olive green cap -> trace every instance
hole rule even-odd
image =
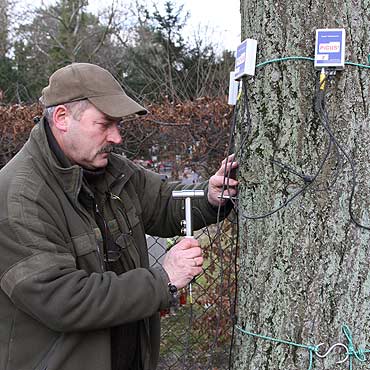
[[[49,85],[42,90],[41,102],[45,107],[49,107],[71,102],[87,99],[98,109],[105,114],[111,117],[118,118],[133,114],[146,114],[147,110],[128,96],[126,94],[118,81],[114,78],[110,72],[96,65],[87,63],[73,63],[54,72],[49,79]]]

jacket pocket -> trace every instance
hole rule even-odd
[[[99,229],[97,227],[92,234],[84,234],[77,236],[72,237],[72,244],[73,252],[77,261],[77,266],[79,269],[83,269],[88,272],[103,272],[105,269],[102,249],[99,243],[102,244],[102,237]]]
[[[96,242],[94,237],[92,237],[88,234],[83,234],[78,236],[72,237],[72,242],[75,254],[78,257],[83,256],[92,252],[96,252]]]

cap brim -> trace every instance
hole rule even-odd
[[[130,115],[134,114],[143,115],[147,114],[147,110],[142,106],[126,95],[108,95],[110,96],[90,97],[87,99],[97,108],[102,112],[107,115],[114,118],[121,118]]]

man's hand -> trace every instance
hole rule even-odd
[[[232,197],[237,195],[237,189],[238,181],[234,178],[235,176],[233,173],[236,168],[238,168],[238,162],[234,161],[234,154],[233,154],[223,160],[221,166],[215,174],[209,179],[208,194],[208,200],[213,206],[224,205],[227,201],[227,199],[221,199],[219,198],[224,188],[223,196],[230,196]]]
[[[202,272],[203,257],[199,242],[195,239],[191,238],[185,238],[170,249],[164,258],[163,267],[169,277],[170,282],[179,289],[187,285],[194,277]]]

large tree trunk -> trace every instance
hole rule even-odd
[[[315,96],[318,76],[311,61],[298,60],[272,63],[256,69],[256,78],[244,80],[248,92],[252,126],[249,139],[245,140],[248,131],[246,115],[243,111],[246,105],[245,95],[241,97],[240,106],[239,142],[243,144],[240,173],[240,272],[238,282],[238,318],[234,350],[233,369],[269,370],[284,369],[348,369],[352,360],[353,369],[370,369],[370,359],[362,363],[353,356],[341,365],[334,364],[347,356],[345,347],[338,347],[323,360],[307,349],[253,336],[254,333],[305,345],[323,344],[318,351],[321,355],[333,344],[340,342],[349,347],[349,341],[342,331],[342,324],[346,323],[352,332],[354,349],[370,348],[370,172],[369,168],[370,148],[370,107],[369,92],[370,70],[348,65],[327,84],[325,92],[328,121],[335,137],[330,145],[324,114],[315,113]],[[288,56],[314,56],[315,29],[320,28],[346,28],[346,61],[367,64],[370,47],[370,0],[355,1],[241,0],[242,36],[259,40],[257,62]],[[292,197],[292,201],[273,215],[256,220],[248,217],[263,215],[283,204]],[[354,176],[349,158],[353,160],[356,174],[356,189],[351,201],[351,192]],[[338,144],[344,149],[348,157],[338,148]],[[314,358],[310,367],[310,352]],[[295,196],[305,186],[305,190]]]

